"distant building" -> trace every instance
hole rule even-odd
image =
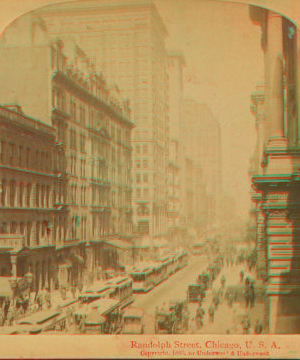
[[[175,248],[179,245],[179,233],[180,207],[179,181],[180,167],[178,163],[178,141],[174,140],[171,140],[170,145],[170,156],[168,170],[168,209],[167,209],[169,232],[171,244],[172,247]]]
[[[103,76],[96,72],[90,60],[72,38],[52,39],[48,36],[44,22],[33,14],[29,14],[15,21],[5,32],[0,45],[0,80],[3,85],[0,90],[0,102],[11,103],[13,99],[17,99],[23,110],[40,119],[45,124],[55,127],[57,144],[53,156],[53,167],[56,176],[53,186],[53,206],[56,211],[52,219],[53,230],[52,235],[57,258],[59,283],[66,286],[77,284],[84,279],[90,279],[96,268],[103,263],[102,239],[118,239],[132,233],[131,182],[131,130],[134,126],[130,119],[130,110],[129,101],[121,99],[117,86],[108,86]],[[45,157],[41,162],[48,162]]]
[[[190,157],[193,161],[195,166],[202,168],[202,177],[206,190],[209,201],[208,206],[208,211],[209,215],[208,222],[212,224],[218,222],[219,214],[219,199],[221,191],[221,133],[219,123],[214,117],[210,109],[207,105],[199,103],[192,99],[184,99],[184,119],[185,127],[186,149],[186,155]]]
[[[170,139],[169,162],[169,172],[175,180],[176,177],[176,198],[174,203],[174,197],[169,195],[169,208],[168,212],[169,222],[169,230],[171,237],[171,241],[175,247],[183,244],[186,236],[187,226],[186,192],[186,155],[184,131],[184,113],[182,107],[183,103],[183,66],[186,64],[182,53],[178,51],[173,51],[168,53],[169,92],[169,123]],[[173,194],[175,190],[170,189],[171,193]]]

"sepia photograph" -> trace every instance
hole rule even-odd
[[[300,1],[290,0],[0,0],[0,324],[1,358],[272,358],[300,358],[300,105]]]

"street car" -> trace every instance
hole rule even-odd
[[[25,317],[19,320],[12,330],[11,334],[38,334],[43,332],[54,331],[54,330],[59,331],[63,331],[66,326],[66,315],[58,311],[48,310],[43,310]]]
[[[139,308],[133,307],[126,309],[123,314],[123,318],[122,333],[125,334],[143,334],[144,332],[144,310]]]
[[[169,309],[165,309],[157,310],[155,317],[155,334],[177,334],[182,333],[183,329],[185,301],[176,301],[170,303]]]

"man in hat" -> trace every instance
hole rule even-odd
[[[249,334],[250,328],[251,326],[250,319],[248,314],[244,314],[243,316],[242,325],[243,330],[243,334]]]
[[[215,309],[212,303],[209,308],[209,322],[212,322],[210,323],[214,322],[214,319]]]
[[[257,319],[257,320],[254,327],[254,333],[257,334],[261,334],[263,330],[263,326],[259,319]]]

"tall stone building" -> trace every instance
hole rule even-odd
[[[299,84],[299,64],[300,34],[295,25],[279,13],[258,7],[250,6],[250,15],[253,22],[260,25],[262,32],[261,43],[265,56],[265,89],[261,94],[257,93],[252,96],[258,126],[258,137],[259,153],[252,160],[258,160],[257,167],[254,162],[252,173],[252,198],[256,202],[257,216],[257,233],[258,267],[267,273],[266,325],[271,333],[300,333],[299,316],[300,312],[299,301],[299,272],[300,266],[299,237],[300,231],[299,204],[299,176],[300,156],[299,141],[300,137]]]
[[[34,274],[33,290],[37,290],[40,287],[48,286],[57,282],[57,269],[55,245],[55,238],[53,230],[53,226],[60,213],[55,203],[56,170],[54,166],[54,157],[56,150],[56,132],[55,128],[25,115],[20,106],[12,105],[6,107],[0,106],[0,224],[0,241],[1,245],[0,258],[0,276],[22,277],[29,272]]]
[[[132,155],[133,167],[133,220],[138,233],[144,235],[158,236],[166,233],[168,227],[167,208],[168,201],[167,184],[169,133],[169,121],[167,57],[164,42],[167,32],[163,22],[152,0],[142,1],[112,1],[106,2],[79,1],[71,4],[61,4],[44,8],[36,11],[44,20],[51,35],[56,36],[73,35],[81,48],[93,59],[96,69],[104,72],[108,81],[117,83],[123,96],[132,99],[132,118],[137,127],[133,130],[132,145],[134,150]]]
[[[96,268],[103,263],[102,242],[121,238],[132,231],[131,186],[131,146],[130,141],[133,124],[130,120],[130,110],[129,101],[121,99],[117,86],[108,86],[103,76],[96,72],[90,60],[72,38],[59,39],[50,38],[42,19],[33,14],[29,14],[15,21],[6,31],[0,43],[0,80],[2,85],[0,91],[0,101],[6,105],[16,100],[27,114],[40,119],[42,123],[56,130],[56,148],[53,154],[53,169],[55,176],[53,187],[53,206],[55,211],[51,221],[53,226],[52,241],[56,251],[58,270],[58,281],[60,285],[77,284],[85,277],[90,279]],[[48,185],[43,183],[36,190],[47,198]],[[46,164],[48,158],[40,159],[41,153],[37,148],[34,160]],[[118,267],[118,259],[113,255],[109,262],[112,267]]]
[[[186,153],[193,161],[195,167],[200,167],[202,170],[203,185],[207,193],[208,209],[207,207],[209,224],[217,223],[219,215],[219,201],[221,190],[221,134],[220,127],[217,121],[214,117],[210,109],[207,105],[199,103],[192,99],[184,99],[184,106],[183,104],[186,144]]]

